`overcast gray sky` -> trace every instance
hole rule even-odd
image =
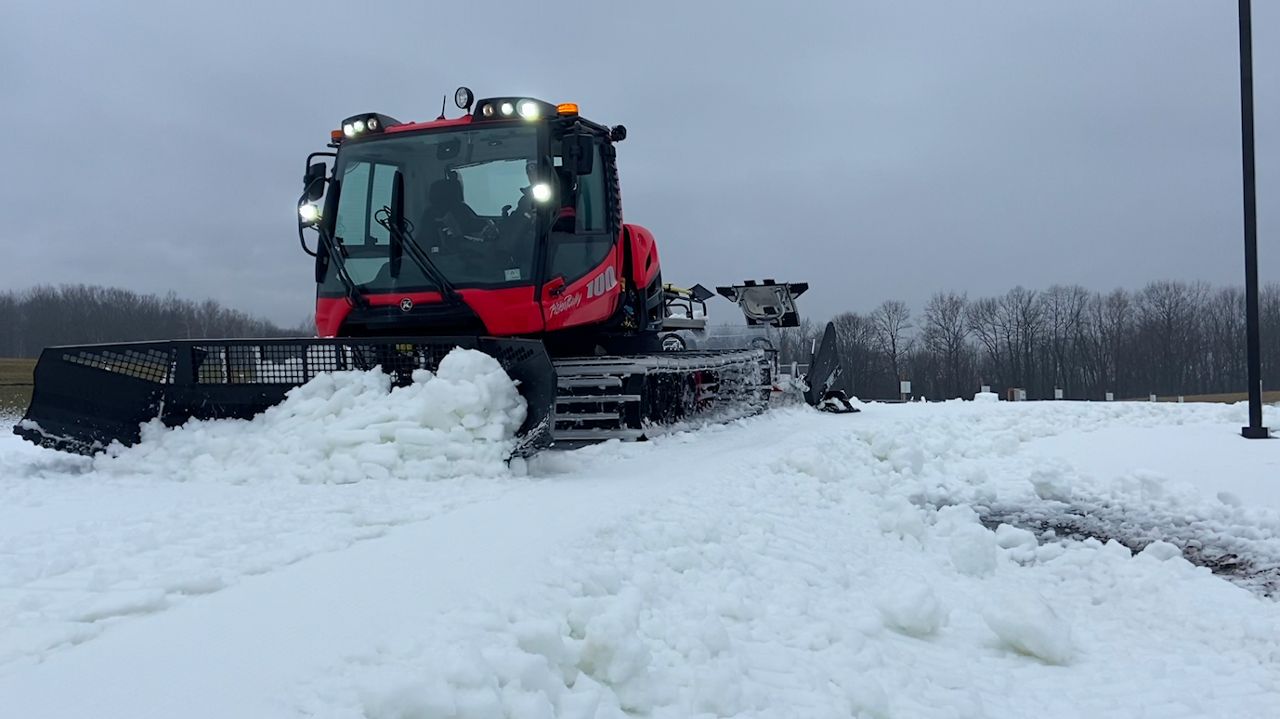
[[[7,0],[0,9],[0,152],[7,169],[0,177],[0,287],[80,281],[207,298],[291,324],[309,315],[313,296],[310,262],[297,247],[295,209],[304,159],[346,115],[375,110],[406,120],[433,119],[444,95],[463,83],[482,96],[523,94],[580,104],[585,116],[631,130],[620,151],[625,217],[655,231],[667,281],[711,285],[764,276],[813,284],[801,308],[814,317],[902,298],[918,309],[934,290],[954,288],[974,296],[1061,282],[1106,289],[1166,278],[1242,283],[1242,252],[1236,3],[1229,0],[702,2],[239,2]],[[1254,2],[1261,261],[1264,282],[1280,276],[1280,2]]]

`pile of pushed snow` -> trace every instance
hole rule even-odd
[[[497,360],[479,351],[457,348],[444,357],[436,373],[415,370],[410,386],[391,388],[389,376],[380,371],[327,373],[289,392],[285,401],[250,420],[193,420],[178,428],[167,428],[157,419],[143,427],[141,443],[129,448],[116,447],[96,460],[93,469],[112,474],[146,475],[180,479],[212,479],[242,483],[266,479],[321,483],[347,483],[370,479],[430,479],[465,476],[493,476],[507,472],[506,461],[514,448],[515,436],[526,415],[526,403]]]

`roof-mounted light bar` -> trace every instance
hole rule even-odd
[[[358,115],[352,116],[342,121],[340,131],[335,131],[331,136],[334,142],[338,142],[344,139],[348,140],[372,134],[380,133],[388,128],[403,124],[394,118],[380,113],[365,113]]]
[[[519,118],[528,121],[534,121],[557,116],[557,106],[533,98],[507,97],[505,98],[491,98],[480,100],[476,107],[475,116],[476,120],[510,120]]]

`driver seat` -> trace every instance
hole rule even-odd
[[[483,220],[464,202],[461,182],[455,178],[445,178],[432,183],[428,190],[428,206],[425,213],[427,219],[435,222],[444,236],[460,240],[464,235],[478,233],[484,226]]]

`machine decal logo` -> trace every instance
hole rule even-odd
[[[601,296],[618,285],[615,268],[611,266],[592,279],[588,285],[587,294],[588,299]]]
[[[414,304],[411,298],[406,297],[401,300],[399,305],[401,310],[404,312],[409,312],[413,308]]]
[[[582,298],[581,294],[572,294],[564,297],[556,301],[550,307],[550,312],[552,316],[557,315],[574,308],[581,304]]]

